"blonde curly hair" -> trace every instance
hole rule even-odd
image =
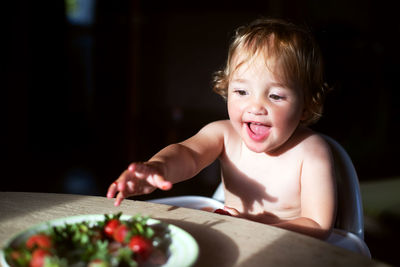
[[[289,88],[303,90],[304,100],[305,114],[301,123],[307,125],[314,123],[321,117],[323,105],[326,93],[329,89],[323,79],[323,65],[321,53],[318,46],[310,33],[306,30],[300,27],[282,20],[272,19],[259,19],[248,25],[238,28],[228,51],[228,57],[225,68],[215,73],[213,81],[213,90],[226,99],[228,94],[228,88],[231,75],[240,65],[259,55],[263,55],[268,68],[270,62],[274,62],[272,71],[277,79]],[[240,53],[246,59],[241,62],[236,62],[235,57]]]

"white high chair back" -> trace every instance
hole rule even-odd
[[[335,226],[336,228],[348,231],[358,236],[359,238],[364,239],[364,222],[362,202],[358,177],[353,164],[348,154],[340,144],[333,139],[327,136],[324,136],[325,140],[329,143],[334,159],[337,183],[337,216]]]
[[[334,229],[327,242],[340,247],[360,253],[371,258],[370,250],[364,241],[364,223],[362,201],[358,177],[351,159],[343,147],[337,142],[329,136],[322,135],[331,147],[335,165],[335,169],[337,180],[337,192],[338,196],[337,203],[337,216]],[[223,185],[221,182],[211,198],[199,196],[181,196],[151,200],[151,202],[198,209],[205,207],[222,208],[224,201],[224,190]]]

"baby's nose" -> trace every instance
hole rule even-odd
[[[249,109],[249,113],[253,114],[254,115],[267,115],[268,113],[268,112],[265,106],[262,102],[257,101],[252,103]]]

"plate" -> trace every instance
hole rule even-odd
[[[197,243],[191,235],[182,229],[172,224],[167,224],[171,237],[171,243],[169,247],[169,253],[170,255],[167,262],[162,267],[170,267],[183,266],[181,267],[192,266],[196,261],[199,254],[199,248]],[[92,215],[82,215],[63,218],[53,220],[36,225],[18,234],[6,242],[3,249],[0,252],[0,262],[2,267],[9,267],[9,266],[5,259],[4,249],[10,246],[18,245],[25,241],[30,236],[34,234],[45,230],[49,227],[67,224],[72,224],[85,221],[91,223],[104,220],[106,216],[98,214]],[[151,218],[147,221],[149,225],[160,223],[160,221]],[[123,214],[120,218],[123,220],[127,220],[134,216],[125,215]]]

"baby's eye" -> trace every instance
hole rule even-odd
[[[284,98],[285,97],[275,94],[270,94],[269,97],[270,98],[273,100],[283,100]]]
[[[234,92],[235,93],[241,96],[247,95],[247,91],[242,89],[235,89]]]

